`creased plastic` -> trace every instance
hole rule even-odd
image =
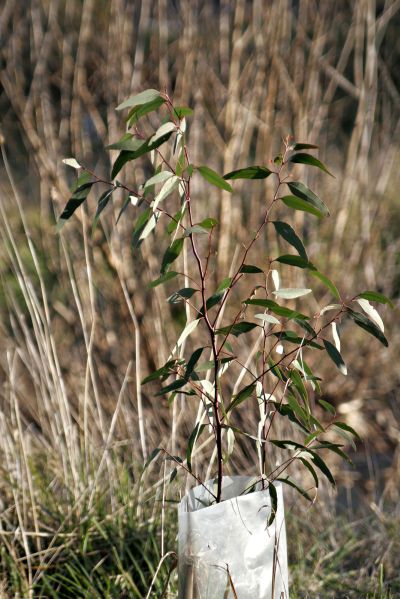
[[[214,480],[194,488],[183,498],[178,508],[179,528],[179,599],[289,599],[286,537],[282,487],[280,483],[275,483],[278,500],[277,512],[273,522],[268,528],[267,524],[271,514],[271,501],[268,489],[243,494],[255,480],[247,476],[223,477],[223,502],[216,504],[210,492],[215,494]],[[261,489],[260,482],[255,489]]]

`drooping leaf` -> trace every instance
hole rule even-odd
[[[177,188],[180,181],[179,177],[174,175],[167,180],[166,180],[160,190],[154,198],[154,202],[152,206],[153,212],[157,210],[159,203],[165,199]]]
[[[284,478],[280,477],[276,479],[278,481],[286,484],[297,490],[299,494],[306,498],[306,499],[312,503],[314,501],[313,500],[309,494],[303,488],[288,477]]]
[[[167,249],[163,257],[160,271],[161,275],[164,275],[169,267],[178,257],[182,251],[185,239],[183,237],[175,239],[172,243]]]
[[[336,299],[340,300],[340,294],[337,288],[333,282],[325,275],[315,269],[311,269],[310,274],[314,277],[318,279],[329,289]]]
[[[386,338],[378,326],[372,321],[364,315],[360,313],[349,309],[347,313],[352,320],[360,327],[378,339],[384,346],[388,347],[388,342]]]
[[[347,368],[341,355],[335,346],[327,340],[324,339],[323,342],[326,350],[328,354],[331,359],[335,364],[343,375],[347,375]]]
[[[337,421],[332,425],[344,431],[348,432],[356,438],[361,441],[361,437],[359,435],[351,426],[347,424],[342,422]]]
[[[305,295],[312,292],[312,290],[307,288],[280,288],[279,290],[272,292],[275,296],[285,299],[293,299],[304,296]]]
[[[210,168],[206,166],[200,166],[196,168],[201,175],[206,181],[215,186],[232,193],[232,187],[226,182],[224,178],[220,176],[220,175]]]
[[[272,482],[269,482],[268,487],[271,503],[271,509],[269,517],[267,521],[267,527],[271,526],[273,523],[275,519],[277,513],[278,507],[278,498],[276,489]]]
[[[335,480],[330,470],[322,458],[314,451],[308,448],[307,450],[312,456],[312,461],[315,465],[318,469],[319,468],[329,481],[335,488],[336,485]]]
[[[375,308],[371,305],[367,299],[363,298],[357,298],[356,300],[362,309],[380,329],[383,334],[384,330],[384,324],[379,314]]]
[[[304,458],[300,456],[299,458],[300,460],[310,473],[314,481],[316,489],[317,487],[318,489],[319,483],[318,477],[314,469],[308,461]]]
[[[187,450],[186,455],[187,466],[189,471],[192,472],[192,454],[194,446],[198,438],[203,431],[206,425],[202,424],[198,422],[192,432],[189,438]]]
[[[224,291],[231,285],[232,279],[231,277],[228,277],[224,279],[223,280],[218,287],[216,291],[216,292],[220,292]]]
[[[325,172],[333,177],[333,176],[323,163],[312,155],[305,153],[297,153],[290,158],[290,162],[297,163],[314,166]]]
[[[175,292],[167,298],[167,302],[173,304],[181,302],[185,300],[186,299],[190,299],[198,290],[189,287],[187,288],[183,288]]]
[[[72,194],[59,218],[58,227],[62,226],[72,215],[76,210],[86,199],[92,187],[96,182],[91,180],[90,174],[85,172],[78,178],[75,185],[72,190]]]
[[[123,110],[127,108],[131,108],[145,104],[153,101],[160,97],[160,92],[154,89],[147,89],[129,98],[116,107],[117,111]]]
[[[200,321],[196,319],[192,321],[188,323],[187,323],[180,336],[177,342],[177,348],[181,347],[183,343],[190,334],[194,331],[197,326],[199,322]]]
[[[324,409],[334,415],[336,414],[336,410],[335,410],[334,406],[325,400],[321,399],[319,399],[318,402]]]
[[[273,224],[278,235],[279,235],[292,246],[296,249],[298,253],[304,260],[308,261],[308,257],[304,246],[301,240],[290,225],[282,221],[273,221]]]
[[[145,141],[134,151],[130,151],[122,150],[115,162],[112,169],[111,178],[114,179],[123,167],[127,162],[132,161],[148,153],[157,148],[167,141],[171,135],[171,131],[155,141],[151,143],[150,140],[151,138]]]
[[[127,197],[126,197],[120,210],[116,220],[116,225],[118,225],[119,221],[123,214],[131,203],[131,197],[129,196]]]
[[[254,166],[250,166],[245,168],[239,169],[228,173],[224,175],[224,179],[234,180],[239,179],[264,179],[268,177],[272,172],[266,167]]]
[[[275,261],[284,264],[304,269],[306,269],[310,268],[311,263],[307,260],[303,258],[300,256],[290,254],[286,254],[286,255],[279,256]]]
[[[159,285],[169,281],[174,278],[178,275],[178,273],[173,271],[168,271],[166,274],[158,278],[150,283],[149,287],[153,288]]]
[[[256,383],[253,383],[245,387],[235,395],[226,410],[227,413],[242,403],[252,395],[256,387]]]
[[[100,196],[96,213],[93,221],[92,228],[92,236],[95,230],[101,213],[106,207],[110,199],[112,194],[115,190],[114,186],[111,189],[107,190]]]
[[[391,308],[395,308],[393,303],[389,298],[382,294],[374,291],[366,291],[357,295],[358,298],[362,298],[371,301],[375,301],[379,303],[386,304],[388,304]]]
[[[242,321],[237,323],[226,326],[221,328],[216,331],[216,334],[224,334],[226,335],[231,334],[237,337],[242,334],[250,331],[259,325],[246,321]]]
[[[264,274],[264,271],[258,267],[253,265],[247,264],[243,264],[243,266],[241,267],[239,272],[241,273],[250,274],[256,274],[260,273]]]
[[[314,208],[325,216],[329,216],[329,211],[327,207],[318,196],[307,187],[307,186],[300,182],[288,182],[289,188],[293,195],[309,203],[309,205],[314,207]]]
[[[151,208],[146,208],[139,216],[136,222],[134,230],[132,234],[131,245],[132,248],[138,248],[142,241],[141,236],[149,220],[153,214]]]
[[[195,350],[192,354],[187,364],[186,370],[185,373],[185,378],[188,379],[190,378],[201,355],[204,349],[204,347],[200,347]]]

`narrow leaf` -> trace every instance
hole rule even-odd
[[[294,155],[290,158],[290,162],[297,163],[314,166],[325,172],[333,177],[333,176],[322,162],[313,156],[309,154],[305,153],[299,153]]]
[[[196,167],[198,171],[205,180],[215,186],[232,193],[232,188],[220,175],[210,168],[206,166],[200,166]]]
[[[62,160],[63,163],[75,169],[79,169],[82,168],[80,164],[77,162],[75,158],[66,158]]]
[[[216,331],[216,334],[227,334],[225,335],[231,334],[237,337],[242,334],[250,331],[259,325],[249,322],[243,321],[238,323],[237,323],[221,328]]]
[[[140,148],[144,144],[144,140],[139,139],[130,133],[126,133],[116,142],[105,147],[108,150],[122,150],[127,151],[134,152]]]
[[[93,221],[92,228],[92,236],[94,232],[98,222],[101,212],[105,209],[110,199],[112,194],[115,190],[114,186],[112,188],[106,191],[100,196],[96,213]]]
[[[302,143],[298,142],[300,143],[295,143],[293,150],[296,151],[307,149],[318,149],[318,146],[306,143]]]
[[[277,492],[275,487],[272,482],[269,482],[268,488],[271,501],[271,510],[270,515],[267,521],[267,527],[271,526],[275,519],[277,513],[278,505],[278,501]]]
[[[117,111],[123,110],[127,108],[131,108],[151,102],[160,97],[160,92],[154,89],[148,89],[137,94],[129,98],[116,107]]]
[[[358,312],[355,312],[349,309],[348,312],[349,317],[360,327],[378,339],[384,346],[388,347],[388,342],[386,338],[378,326],[364,315]]]
[[[200,321],[196,319],[196,320],[190,322],[186,325],[179,338],[177,342],[177,347],[179,348],[183,343],[188,336],[194,331],[197,326],[199,322]]]
[[[166,135],[166,134],[171,133],[176,130],[176,125],[172,122],[168,122],[163,124],[158,128],[156,132],[150,139],[150,144],[154,143],[155,142],[159,139]]]
[[[288,195],[280,198],[285,205],[295,210],[302,211],[310,213],[319,218],[323,218],[324,213],[319,210],[306,200],[296,197],[292,195]]]
[[[282,477],[275,479],[278,481],[286,484],[297,490],[299,494],[306,498],[306,499],[312,503],[314,501],[313,500],[309,494],[300,486],[291,479],[289,477],[281,478]]]
[[[240,169],[225,174],[223,178],[232,180],[241,179],[264,179],[271,175],[271,171],[266,167],[254,166],[244,168]]]
[[[393,303],[389,298],[382,294],[377,292],[371,291],[366,291],[356,296],[370,301],[375,301],[384,304],[388,304],[391,308],[395,308]]]
[[[279,235],[292,246],[296,249],[298,253],[304,260],[308,261],[308,257],[304,246],[301,240],[290,225],[284,222],[280,221],[273,221],[273,224],[278,235]]]
[[[334,426],[344,431],[348,432],[359,440],[361,441],[361,437],[358,434],[352,427],[347,424],[342,422],[336,421],[333,426]]]
[[[384,330],[384,324],[379,314],[375,308],[371,305],[367,299],[363,298],[359,298],[355,301],[360,305],[362,309],[375,323],[380,329],[383,334]]]
[[[286,299],[293,299],[304,296],[305,295],[312,292],[312,290],[307,288],[281,288],[278,290],[273,292],[274,295],[281,298]]]
[[[243,388],[239,393],[235,395],[226,410],[226,412],[228,412],[235,408],[242,403],[252,395],[255,389],[256,385],[257,384],[253,383]]]
[[[177,259],[181,252],[183,248],[185,238],[183,237],[175,240],[167,249],[163,257],[160,272],[163,276],[165,274],[169,266]]]
[[[273,324],[280,324],[280,321],[275,317],[271,315],[267,314],[256,314],[255,317],[256,318],[268,323]]]
[[[341,355],[335,346],[327,340],[323,339],[323,343],[328,354],[331,359],[342,373],[343,375],[347,376],[347,368]]]
[[[112,169],[111,178],[114,179],[126,163],[130,161],[134,160],[143,155],[152,151],[160,146],[170,138],[172,132],[169,132],[152,143],[150,143],[150,138],[144,142],[134,151],[130,151],[122,150],[115,162]]]
[[[187,287],[189,288],[183,288],[175,292],[170,296],[167,298],[167,302],[173,304],[181,302],[185,300],[185,299],[189,299],[195,294],[197,290],[193,288]]]
[[[194,446],[198,438],[203,431],[206,425],[197,423],[191,434],[189,438],[187,450],[186,455],[187,466],[190,472],[192,471],[192,454]]]
[[[323,274],[317,270],[315,269],[311,269],[310,272],[311,275],[319,280],[329,289],[336,299],[340,300],[340,294],[337,288],[331,280]]]
[[[178,274],[177,272],[169,271],[169,272],[150,283],[149,287],[153,288],[170,280],[176,277]]]
[[[243,264],[243,266],[241,267],[239,272],[241,273],[252,274],[256,274],[260,273],[264,274],[264,271],[256,266],[253,265]]]
[[[310,268],[310,264],[311,264],[308,260],[296,255],[286,254],[288,255],[283,255],[278,257],[275,261],[284,264],[304,269],[306,269]]]
[[[307,202],[316,209],[324,215],[329,217],[329,211],[327,207],[318,196],[311,191],[307,186],[300,182],[289,182],[288,184],[289,188],[293,195]]]

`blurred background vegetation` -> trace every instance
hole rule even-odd
[[[155,278],[161,249],[150,239],[132,255],[129,241],[136,213],[131,205],[116,228],[115,219],[125,199],[121,193],[91,238],[91,222],[96,200],[94,196],[59,236],[53,226],[65,203],[73,173],[60,161],[69,155],[107,177],[111,156],[102,148],[124,134],[125,123],[114,107],[131,94],[149,87],[168,90],[176,104],[191,106],[195,111],[188,128],[193,160],[223,173],[251,163],[267,164],[280,148],[283,135],[320,146],[318,155],[337,176],[329,181],[316,172],[298,172],[329,206],[332,216],[323,223],[312,223],[299,212],[292,221],[305,236],[310,259],[332,278],[345,296],[371,288],[387,294],[396,303],[395,311],[383,311],[390,346],[387,350],[352,329],[341,328],[344,353],[350,371],[346,379],[323,364],[317,367],[325,382],[325,395],[365,440],[354,456],[355,469],[333,464],[339,487],[337,496],[322,488],[317,508],[305,506],[288,493],[288,530],[293,597],[400,597],[399,527],[400,435],[398,301],[400,290],[400,67],[400,4],[398,0],[317,1],[311,0],[58,0],[3,0],[0,7],[0,108],[3,159],[0,176],[0,597],[145,597],[154,574],[156,579],[149,596],[175,597],[174,565],[175,531],[173,502],[185,480],[166,485],[173,467],[159,460],[142,479],[141,468],[150,451],[162,441],[178,452],[187,431],[188,406],[179,399],[171,406],[139,383],[150,370],[164,362],[182,324],[182,313],[166,303],[167,290],[148,291],[148,283]],[[216,213],[222,226],[215,250],[213,277],[219,281],[228,273],[235,249],[259,221],[270,181],[236,184],[234,197],[198,186],[199,202]],[[231,470],[253,470],[255,459],[247,446],[241,447]],[[137,187],[151,170],[146,161],[126,170],[126,180]],[[204,473],[209,455],[207,447],[198,450],[197,469]],[[330,300],[321,288],[315,300],[315,311]],[[253,419],[249,407],[242,418]]]

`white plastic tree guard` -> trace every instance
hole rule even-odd
[[[215,492],[215,481],[209,481],[192,489],[180,502],[178,510],[179,526],[179,599],[289,599],[286,535],[282,487],[281,483],[275,483],[278,500],[276,516],[272,524],[267,526],[271,513],[271,502],[269,489],[262,490],[261,483],[258,483],[257,490],[243,495],[255,479],[245,476],[223,477],[222,496],[223,501],[216,505],[210,492]]]

